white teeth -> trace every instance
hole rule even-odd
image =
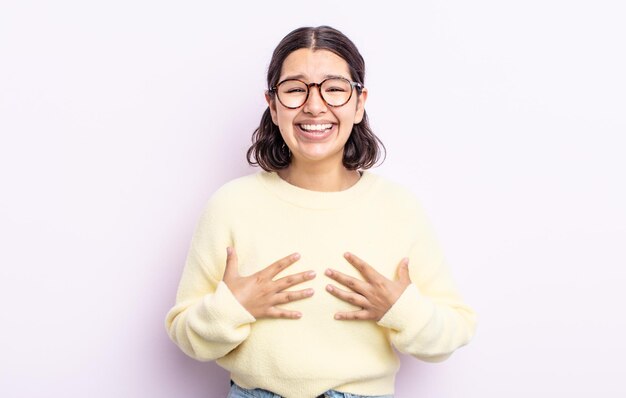
[[[332,124],[317,124],[313,125],[307,124],[301,124],[300,126],[303,130],[310,131],[323,131],[332,128]]]

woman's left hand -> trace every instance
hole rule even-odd
[[[336,297],[348,303],[361,307],[361,309],[347,312],[339,312],[334,315],[336,320],[372,320],[379,321],[397,300],[411,283],[408,268],[408,258],[402,259],[398,266],[397,273],[397,279],[393,281],[386,278],[364,261],[351,253],[345,253],[344,256],[348,262],[358,270],[365,280],[363,281],[331,269],[326,269],[325,275],[353,291],[346,291],[329,284],[325,289]]]

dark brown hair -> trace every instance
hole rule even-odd
[[[328,50],[339,56],[347,62],[352,80],[363,85],[365,76],[365,64],[363,58],[352,41],[341,32],[328,26],[304,27],[294,30],[284,37],[275,49],[268,69],[267,78],[268,88],[274,87],[279,81],[283,63],[289,54],[299,49],[306,48],[314,50]],[[252,136],[253,143],[247,152],[247,159],[249,164],[254,166],[258,165],[267,171],[274,171],[288,167],[291,160],[291,155],[281,135],[278,127],[273,123],[269,106],[262,115],[260,126],[254,132]],[[364,113],[362,121],[354,126],[344,148],[343,165],[350,170],[371,168],[379,160],[382,152],[384,160],[385,148],[381,140],[374,134],[369,125],[366,111]],[[357,90],[359,96],[362,91]]]

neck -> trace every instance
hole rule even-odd
[[[302,165],[294,160],[288,167],[277,172],[282,179],[291,184],[307,190],[326,192],[342,191],[347,189],[354,185],[360,178],[360,173],[356,170],[348,170],[342,164],[331,167],[327,165],[320,164],[310,165]]]

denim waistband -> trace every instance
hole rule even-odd
[[[258,389],[246,389],[231,381],[231,388],[227,398],[284,398],[279,395],[267,390],[256,388]],[[322,394],[315,398],[393,398],[393,395],[371,396],[359,395],[330,390]]]

